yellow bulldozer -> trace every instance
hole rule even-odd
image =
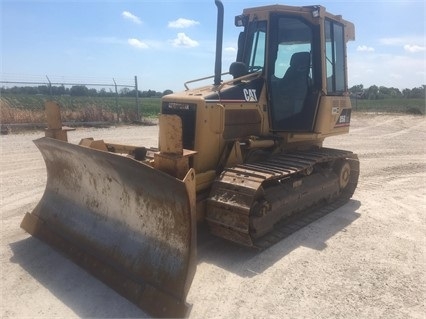
[[[51,105],[47,108],[48,128],[44,137],[34,141],[46,161],[47,183],[43,197],[33,211],[25,216],[21,225],[26,231],[55,247],[151,315],[158,317],[182,317],[188,313],[186,298],[196,270],[197,225],[204,222],[212,234],[241,245],[261,249],[265,249],[301,227],[346,203],[351,197],[357,185],[359,173],[358,157],[350,151],[322,147],[325,137],[348,133],[351,119],[351,105],[347,88],[346,42],[354,39],[354,25],[338,15],[332,15],[319,5],[302,7],[275,5],[244,9],[242,14],[235,17],[235,25],[240,28],[236,61],[231,64],[228,72],[222,73],[223,4],[216,0],[217,13],[216,58],[213,76],[185,82],[186,91],[163,96],[160,116],[158,149],[109,143],[103,140],[83,139],[79,145],[68,143],[66,129],[61,126],[59,110]],[[206,79],[214,83],[196,88],[188,88]]]

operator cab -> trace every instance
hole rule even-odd
[[[346,44],[344,22],[341,18],[326,14],[324,8],[319,6],[303,7],[303,12],[295,11],[292,7],[276,5],[245,11],[243,15],[237,16],[235,21],[237,26],[244,26],[244,31],[240,33],[238,44],[237,62],[231,64],[230,73],[236,77],[249,73],[261,71],[266,85],[270,117],[271,131],[313,132],[320,99],[322,95],[344,95],[347,90],[346,61]]]

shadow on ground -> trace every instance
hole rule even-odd
[[[78,317],[117,318],[130,317],[149,318],[145,313],[129,301],[124,298],[81,268],[49,246],[34,237],[30,237],[21,241],[10,244],[14,256],[9,260],[13,263],[17,263],[42,285],[74,312]]]
[[[208,233],[206,227],[199,228],[198,245],[198,263],[207,263],[212,264],[243,277],[251,277],[263,272],[294,250],[301,246],[311,248],[317,250],[324,250],[327,246],[327,240],[343,230],[361,216],[356,211],[361,205],[360,201],[350,200],[348,203],[332,212],[308,225],[265,250],[260,252],[255,250],[237,245],[216,237]]]
[[[92,317],[113,318],[134,317],[145,318],[149,317],[137,307],[53,249],[33,236],[10,245],[13,252],[11,262],[17,263],[54,295],[72,310],[78,317]],[[207,263],[215,265],[243,277],[252,277],[263,272],[294,250],[302,246],[318,250],[324,250],[327,246],[327,240],[343,230],[361,216],[356,211],[360,206],[360,202],[351,200],[347,204],[298,231],[269,248],[261,252],[248,249],[210,235],[204,226],[199,227],[198,242],[198,263]]]

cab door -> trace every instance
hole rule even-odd
[[[271,122],[271,128],[275,131],[301,131],[312,132],[314,126],[320,92],[320,85],[321,79],[319,69],[321,65],[321,60],[316,58],[319,54],[319,28],[310,24],[301,18],[284,15],[272,14],[271,20],[269,46],[270,52],[268,80]]]

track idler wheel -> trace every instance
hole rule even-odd
[[[351,168],[349,162],[345,160],[339,163],[336,168],[336,172],[338,176],[339,180],[339,186],[341,190],[345,189],[347,186],[350,180],[351,174]]]

